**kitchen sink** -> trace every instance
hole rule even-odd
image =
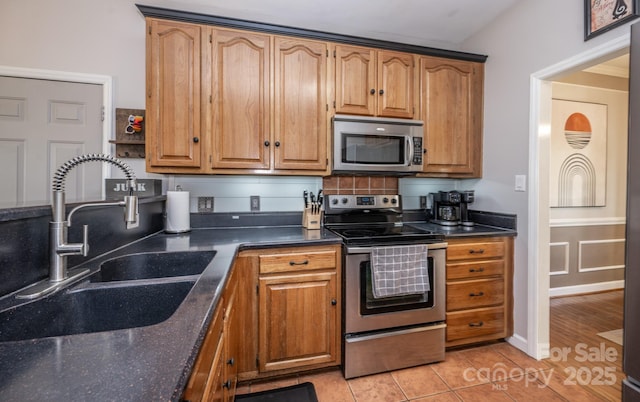
[[[100,271],[91,277],[91,282],[127,281],[132,280],[197,275],[201,274],[215,256],[216,251],[183,251],[181,252],[156,252],[131,254],[117,257],[103,262],[100,266]]]
[[[0,312],[0,342],[13,341],[115,330],[147,326],[165,321],[175,312],[195,284],[195,280],[174,279],[159,281],[143,281],[123,282],[115,284],[94,284],[86,282],[75,287],[29,303]]]

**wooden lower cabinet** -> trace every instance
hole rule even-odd
[[[242,359],[238,374],[240,381],[339,365],[341,361],[340,335],[341,329],[341,302],[340,298],[341,268],[341,246],[337,245],[278,248],[242,251],[236,260],[237,267],[244,270],[246,283],[239,289],[246,304],[242,317],[245,336],[241,353]]]
[[[463,345],[504,338],[513,335],[513,237],[476,237],[461,239],[448,239],[446,289],[447,293],[446,320],[447,324],[446,347]]]
[[[230,401],[234,400],[237,378],[238,357],[240,349],[239,340],[241,336],[239,325],[238,296],[238,279],[237,271],[233,270],[221,299],[211,322],[183,395],[183,400],[193,402],[200,401],[215,402]]]

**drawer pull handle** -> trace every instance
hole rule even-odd
[[[289,261],[290,266],[301,265],[308,265],[309,261],[310,260],[305,260],[301,262]]]
[[[484,296],[484,292],[480,291],[482,292],[474,293],[470,293],[469,296],[472,297],[479,297]]]
[[[483,254],[485,250],[484,249],[480,249],[476,250],[472,249],[468,251],[470,252],[468,253],[473,254]]]
[[[480,272],[484,272],[484,268],[482,267],[480,268],[473,268],[469,269],[470,274],[471,273]]]
[[[482,327],[484,325],[483,321],[478,321],[480,322],[472,322],[468,324],[470,328],[471,327]]]

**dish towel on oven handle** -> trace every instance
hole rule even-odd
[[[430,291],[430,286],[428,274],[428,246],[424,244],[411,245],[380,247],[374,247],[371,252],[372,290],[375,298],[379,298],[424,293]]]

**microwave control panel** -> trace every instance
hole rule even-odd
[[[423,137],[413,137],[413,157],[412,164],[415,165],[422,165],[423,146],[422,145],[423,141]]]

